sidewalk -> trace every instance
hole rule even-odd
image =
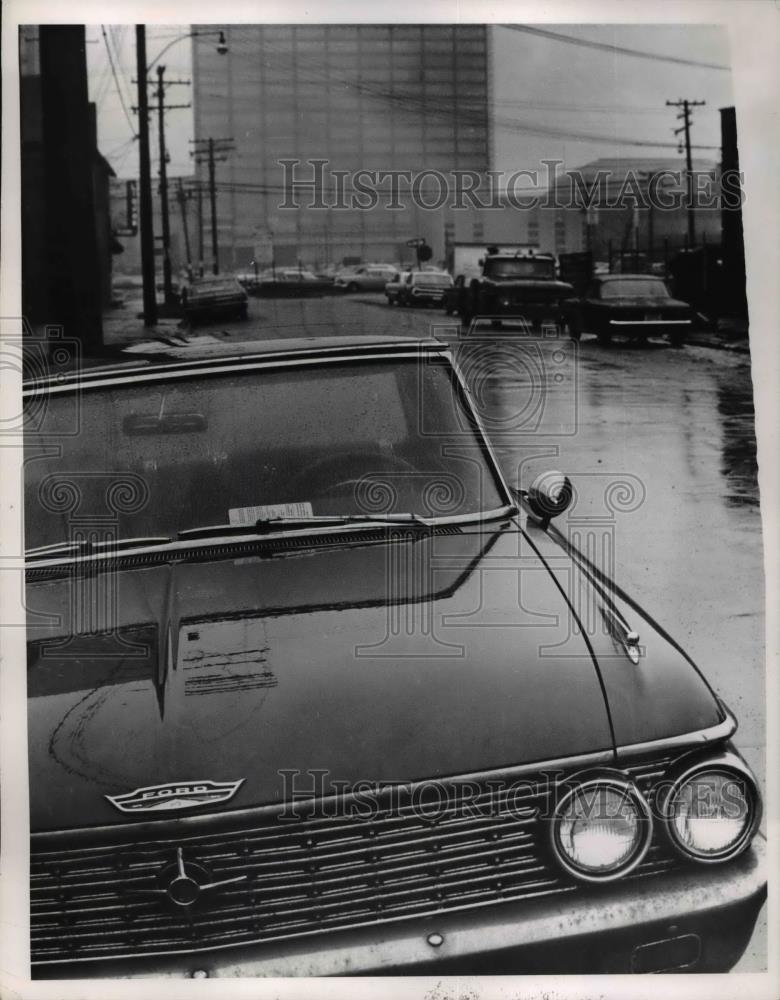
[[[157,324],[152,327],[145,327],[143,319],[143,302],[141,298],[128,297],[122,306],[104,311],[102,318],[103,326],[103,342],[108,354],[116,352],[145,343],[173,343],[180,346],[187,341],[180,319],[159,318]]]
[[[746,319],[739,317],[737,318],[725,318],[717,320],[717,330],[694,330],[687,339],[687,344],[749,355],[750,353],[748,334],[748,324]]]

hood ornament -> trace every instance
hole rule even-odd
[[[227,801],[234,795],[245,780],[243,778],[233,782],[216,782],[208,780],[175,782],[139,788],[133,791],[115,796],[105,795],[106,799],[119,810],[126,813],[139,813],[181,810],[204,807]]]
[[[609,632],[612,637],[623,649],[628,658],[634,665],[638,664],[641,656],[640,637],[636,631],[632,630],[623,617],[614,609],[607,606],[602,606],[601,611]]]
[[[203,892],[220,888],[246,880],[247,876],[243,875],[215,880],[205,868],[194,862],[185,862],[182,847],[178,846],[175,866],[170,866],[163,871],[160,877],[166,884],[159,892],[166,895],[170,902],[180,907],[190,907],[197,901]]]
[[[191,920],[191,909],[200,899],[204,893],[248,880],[245,874],[224,878],[216,878],[208,869],[198,862],[184,859],[182,846],[177,846],[175,861],[167,865],[157,873],[157,887],[130,888],[125,890],[126,896],[165,897],[166,902],[183,911],[186,917]]]

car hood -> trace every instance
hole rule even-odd
[[[127,821],[107,798],[162,783],[244,780],[233,799],[215,808],[230,809],[277,803],[289,793],[291,780],[313,792],[314,772],[324,772],[327,783],[393,782],[460,774],[613,749],[608,701],[623,706],[621,738],[634,725],[640,738],[652,730],[685,731],[718,717],[718,704],[696,673],[668,643],[656,642],[654,671],[637,691],[636,668],[619,662],[606,688],[585,640],[571,625],[569,609],[542,557],[513,523],[498,529],[370,543],[321,544],[295,549],[249,550],[236,557],[129,567],[76,580],[44,579],[28,583],[28,672],[31,822],[34,832]],[[96,622],[73,628],[74,606],[113,608],[114,628]],[[688,682],[673,680],[682,663]],[[139,819],[166,817],[164,813],[141,813]]]
[[[524,278],[513,276],[502,277],[490,276],[485,278],[485,284],[499,286],[503,288],[510,285],[529,290],[543,290],[555,293],[559,295],[572,295],[574,286],[557,280]]]
[[[600,304],[608,308],[621,308],[625,307],[651,309],[655,311],[682,310],[689,310],[690,306],[683,301],[670,298],[659,299],[651,296],[621,296],[607,299],[599,300]]]

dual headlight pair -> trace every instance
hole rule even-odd
[[[760,798],[755,781],[749,770],[734,753],[724,754],[677,767],[655,790],[655,817],[672,847],[685,858],[703,863],[725,862],[742,852],[750,843],[760,820]],[[585,881],[604,882],[620,878],[637,867],[643,860],[653,838],[654,816],[648,801],[633,783],[619,775],[597,774],[576,783],[558,801],[551,822],[551,835],[553,850],[560,865],[573,876]]]

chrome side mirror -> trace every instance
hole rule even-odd
[[[546,528],[552,518],[564,512],[571,504],[574,495],[572,485],[568,477],[560,472],[551,470],[541,474],[533,481],[526,495],[527,502],[531,510],[540,520],[542,528]]]

